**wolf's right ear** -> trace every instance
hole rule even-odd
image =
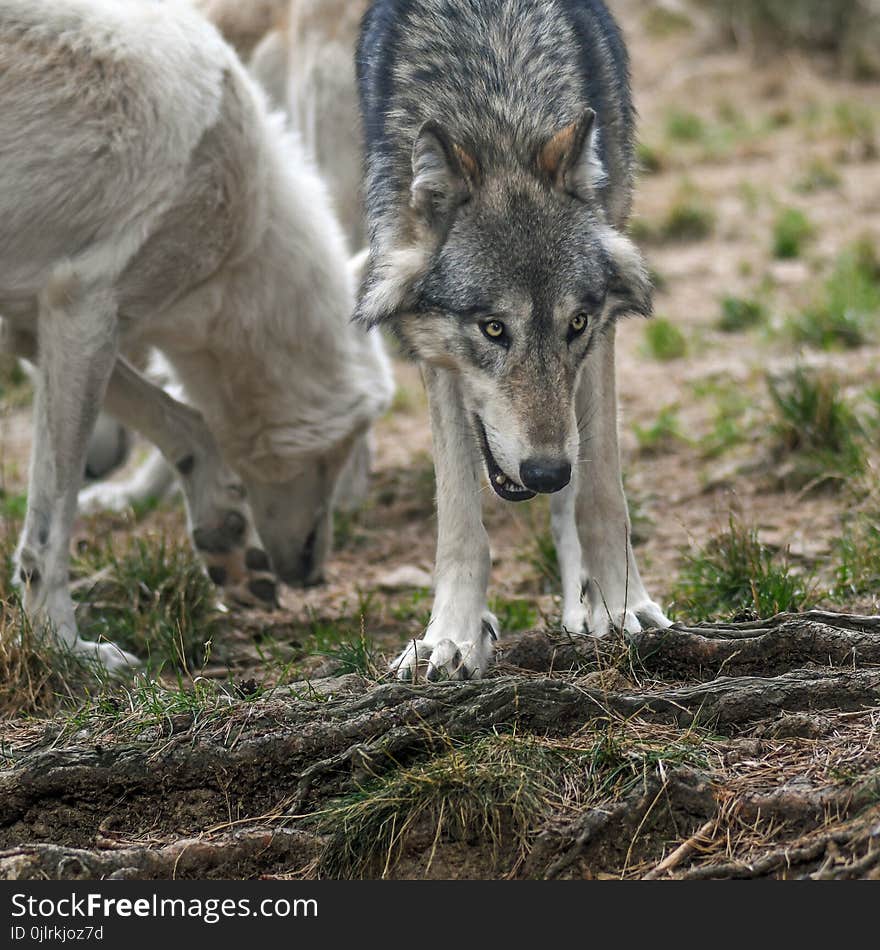
[[[583,200],[589,200],[595,191],[607,183],[607,175],[599,154],[595,111],[588,108],[582,114],[579,119],[561,129],[549,139],[539,151],[537,159],[538,170],[553,187],[566,192]]]
[[[443,218],[456,207],[466,201],[479,182],[480,176],[479,165],[475,158],[459,145],[453,142],[444,128],[433,119],[423,124],[416,138],[412,152],[412,165],[411,206],[431,223]]]

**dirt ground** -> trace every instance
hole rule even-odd
[[[633,229],[657,276],[656,314],[682,331],[673,355],[660,359],[643,320],[624,321],[618,331],[618,372],[623,460],[641,571],[649,592],[683,623],[668,637],[648,633],[631,645],[559,637],[559,599],[547,553],[547,503],[508,506],[486,491],[486,521],[493,547],[492,604],[507,627],[496,672],[484,684],[404,685],[387,680],[387,659],[420,630],[430,606],[427,576],[414,587],[392,582],[401,566],[431,574],[435,533],[430,431],[418,371],[398,360],[396,404],[376,428],[375,474],[363,509],[337,518],[337,543],[323,588],[284,592],[274,613],[233,609],[212,620],[212,648],[207,661],[165,666],[160,677],[123,688],[105,684],[51,709],[6,704],[0,739],[0,874],[9,877],[333,876],[466,877],[876,877],[880,871],[880,622],[819,613],[696,628],[680,593],[683,567],[734,516],[811,585],[817,608],[873,616],[880,591],[867,585],[845,597],[838,585],[839,544],[854,514],[871,508],[876,478],[875,440],[866,435],[866,471],[815,489],[777,477],[790,460],[774,451],[773,407],[765,379],[802,366],[833,371],[846,397],[868,414],[879,383],[880,312],[874,312],[859,347],[822,349],[793,341],[787,322],[819,300],[836,262],[857,240],[880,248],[880,85],[837,78],[821,57],[792,52],[760,56],[727,45],[691,6],[628,0],[612,3],[629,38],[645,168],[638,188]],[[84,519],[77,526],[78,551],[139,536],[151,544],[185,537],[180,505],[168,501],[149,511]],[[6,529],[14,531],[26,478],[29,431],[26,385],[5,393],[0,432]],[[774,223],[790,208],[804,212],[810,229],[795,257],[774,255]],[[723,299],[759,300],[766,317],[752,329],[730,333],[718,329]],[[704,225],[683,238],[667,224],[686,198]],[[719,428],[719,414],[732,405],[732,430]],[[4,608],[7,639],[15,608]]]

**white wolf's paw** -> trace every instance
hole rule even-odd
[[[457,642],[450,638],[428,641],[424,640],[412,641],[407,647],[391,664],[391,670],[399,680],[436,682],[446,680],[469,680],[482,678],[488,669],[494,657],[494,643],[497,638],[497,621],[492,614],[485,612],[477,640]]]
[[[91,515],[103,512],[111,512],[120,513],[126,511],[132,504],[133,500],[125,484],[97,483],[82,490],[78,497],[78,508],[82,514]]]
[[[635,603],[630,603],[626,607],[603,603],[598,604],[593,610],[590,622],[590,634],[600,638],[608,635],[613,629],[620,630],[625,634],[640,633],[643,629],[666,628],[671,626],[671,622],[665,615],[661,607],[647,597]]]
[[[583,604],[579,604],[575,607],[564,609],[562,620],[562,627],[564,632],[571,635],[585,635],[588,631],[588,625],[589,615],[586,608]]]
[[[93,662],[104,668],[110,675],[118,675],[133,672],[142,668],[142,663],[138,658],[110,642],[95,643],[77,638],[71,649],[75,655],[87,661]]]

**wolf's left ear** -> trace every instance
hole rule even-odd
[[[445,129],[436,121],[428,120],[421,128],[416,138],[412,152],[411,206],[432,223],[444,217],[457,206],[465,202],[479,182],[480,172],[478,161],[461,146],[453,141]]]
[[[632,314],[650,317],[653,309],[652,302],[653,287],[647,265],[640,251],[630,239],[613,228],[607,227],[602,236],[603,243],[610,259],[611,277],[608,293],[609,308],[613,316]]]
[[[586,201],[599,188],[605,184],[607,176],[598,153],[598,131],[596,127],[596,115],[594,110],[587,108],[579,119],[559,131],[548,140],[538,153],[537,164],[539,172],[548,179],[553,186]]]

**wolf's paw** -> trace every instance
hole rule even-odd
[[[494,654],[494,642],[497,638],[497,620],[487,612],[482,622],[477,640],[457,642],[450,638],[412,641],[407,647],[391,664],[391,670],[402,681],[418,681],[437,682],[447,680],[461,681],[482,678],[491,664]]]
[[[69,649],[74,655],[89,662],[94,662],[112,675],[120,675],[136,671],[142,667],[142,663],[138,658],[110,642],[95,642],[82,640],[78,636]]]
[[[134,500],[131,495],[126,484],[122,483],[103,483],[99,482],[84,489],[78,495],[78,509],[82,514],[91,515],[106,512],[122,513],[132,506]]]
[[[205,540],[198,528],[193,533],[193,541],[205,564],[209,577],[223,592],[225,599],[239,606],[272,609],[278,606],[278,583],[267,554],[257,546],[245,546],[243,532],[238,543],[227,550],[207,550],[198,543]]]
[[[588,631],[588,622],[589,618],[587,609],[583,604],[579,604],[575,607],[564,609],[562,620],[562,627],[564,632],[571,635],[585,635]]]
[[[636,602],[616,607],[612,604],[600,603],[593,609],[590,624],[590,634],[600,638],[606,636],[613,630],[621,630],[625,634],[635,634],[645,629],[666,628],[671,626],[671,622],[665,615],[661,607],[647,597]]]

